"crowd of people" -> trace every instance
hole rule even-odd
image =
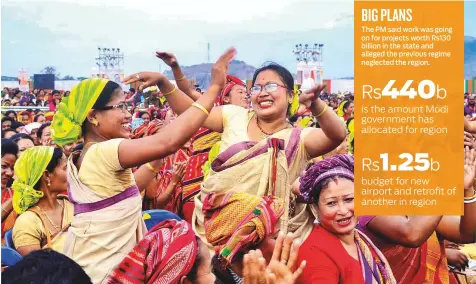
[[[322,84],[302,91],[288,69],[274,63],[267,63],[255,71],[250,89],[241,80],[229,74],[228,66],[237,51],[232,48],[224,53],[212,67],[210,87],[205,91],[192,87],[174,55],[166,52],[157,52],[155,56],[170,67],[175,79],[175,85],[159,72],[140,72],[125,78],[124,84],[138,84],[139,88],[124,92],[116,82],[97,78],[82,80],[69,92],[35,90],[30,94],[4,88],[2,95],[2,106],[48,106],[48,113],[39,110],[7,111],[2,120],[2,247],[12,240],[14,250],[23,257],[17,264],[1,269],[4,283],[275,283],[470,283],[471,258],[476,259],[476,196],[473,184],[476,177],[476,126],[469,118],[465,122],[465,196],[463,216],[354,216],[354,99],[352,93],[326,94]],[[148,212],[170,213],[169,217],[150,226],[146,225],[152,218]]]

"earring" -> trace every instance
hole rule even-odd
[[[98,122],[96,119],[94,119],[90,122],[97,127],[99,123]]]
[[[47,186],[48,188],[51,187],[51,183],[49,179],[47,182]]]

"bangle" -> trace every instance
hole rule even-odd
[[[321,116],[325,113],[328,108],[328,106],[326,103],[323,109],[316,117],[317,118]]]
[[[471,199],[467,200],[465,198],[464,202],[466,204],[470,204],[476,202],[476,198]]]
[[[185,79],[186,77],[184,74],[181,78],[177,79],[176,80],[176,81],[180,81]]]
[[[3,211],[8,214],[9,213],[6,209],[2,208],[2,212]]]
[[[208,116],[209,115],[209,111],[203,107],[203,106],[198,103],[194,102],[193,104],[192,102],[192,106],[193,106],[199,109],[203,112]]]
[[[159,174],[159,171],[158,171],[149,163],[144,164],[146,165],[147,169],[148,169],[156,174]]]
[[[468,197],[464,197],[464,200],[469,200],[476,199],[476,194],[474,191],[473,194],[474,192],[473,196]]]
[[[177,88],[174,84],[174,87],[171,91],[164,94],[164,98],[165,97],[171,94],[177,90]]]

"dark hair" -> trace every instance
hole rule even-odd
[[[41,139],[41,137],[43,133],[44,129],[51,126],[51,122],[49,121],[44,123],[38,128],[37,134],[37,138],[40,139]]]
[[[2,139],[6,137],[6,135],[8,132],[12,132],[17,133],[17,131],[13,129],[9,128],[10,129],[2,130],[1,133],[1,137]]]
[[[17,129],[18,127],[25,126],[23,123],[16,121],[13,123],[12,122],[12,127],[10,128],[14,129]]]
[[[343,108],[343,110],[347,109],[350,105],[350,104],[354,102],[350,101],[346,101],[346,103],[344,103]]]
[[[294,79],[291,73],[284,67],[276,63],[272,62],[267,62],[269,63],[266,63],[260,68],[256,70],[253,76],[252,83],[252,85],[254,85],[256,81],[257,77],[261,72],[269,70],[274,71],[280,78],[286,86],[289,92],[294,90]]]
[[[198,266],[200,265],[203,260],[203,256],[201,255],[200,246],[201,241],[199,237],[196,236],[196,238],[198,250],[197,249],[196,259],[195,259],[192,267],[188,274],[186,276],[189,280],[193,281],[197,279]]]
[[[142,118],[142,116],[146,114],[150,116],[148,112],[139,112],[139,113],[138,117],[141,118]]]
[[[12,155],[17,156],[19,149],[17,145],[11,140],[2,138],[1,141],[1,149],[2,147],[1,153],[1,157],[3,157],[7,154],[11,154]],[[3,136],[3,131],[2,134]]]
[[[54,90],[52,93],[52,95],[59,94],[61,94],[59,90]]]
[[[29,135],[24,133],[18,133],[14,135],[9,139],[11,140],[15,143],[19,144],[18,143],[19,141],[23,139],[26,139],[32,141],[34,144],[34,142],[33,138]]]
[[[113,81],[108,81],[99,96],[92,108],[93,109],[101,109],[107,106],[108,103],[110,102],[114,95],[114,93],[118,88],[121,89],[120,85]],[[84,136],[86,132],[87,119],[83,122],[82,127],[82,136]]]
[[[137,91],[133,88],[130,88],[129,90],[130,92],[134,93]]]
[[[10,110],[6,112],[5,115],[7,117],[11,114],[13,113],[15,118],[14,120],[16,120],[16,116],[17,116],[16,112],[12,110]]]
[[[42,116],[46,116],[43,114],[38,114],[34,116],[33,122],[38,122],[38,119]]]
[[[50,249],[33,251],[23,258],[15,265],[7,268],[2,274],[2,283],[14,284],[21,283],[63,284],[87,284],[92,283],[90,278],[78,264],[65,255]]]
[[[60,161],[63,156],[63,151],[59,148],[54,148],[53,156],[52,157],[46,168],[46,171],[50,172],[50,173],[54,171],[58,165]],[[41,178],[33,187],[34,189],[39,191],[40,190],[41,182]]]
[[[5,118],[4,116],[1,120],[2,125],[4,122],[9,121],[13,124],[15,121],[15,120],[7,116]]]
[[[330,182],[335,180],[338,179],[343,179],[350,180],[346,177],[337,175],[338,176],[333,176],[325,179],[318,183],[314,188],[312,192],[313,192],[313,200],[317,203],[319,202],[320,192],[321,194],[322,190],[327,188]]]

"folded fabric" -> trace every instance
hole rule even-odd
[[[169,220],[165,220],[151,229],[146,235],[112,272],[107,282],[109,284],[118,283],[132,283],[136,284],[151,283],[155,283],[174,284],[179,282],[181,278],[189,273],[195,262],[198,249],[197,239],[190,225],[185,221]]]
[[[245,252],[251,247],[259,245],[266,237],[275,233],[275,226],[284,212],[284,206],[281,199],[271,196],[261,197],[245,193],[240,193],[230,192],[228,193],[211,193],[206,196],[203,203],[203,212],[205,216],[205,230],[207,241],[214,246],[215,250],[221,259],[225,260],[226,263],[231,263],[236,255],[240,251]]]

